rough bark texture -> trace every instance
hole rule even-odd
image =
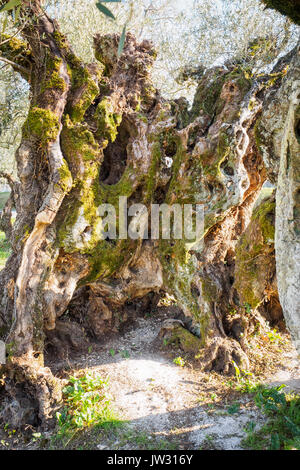
[[[5,54],[20,66],[31,87],[31,105],[23,130],[22,141],[16,155],[19,181],[17,219],[11,232],[12,254],[0,276],[0,331],[9,351],[4,383],[10,398],[2,413],[16,423],[24,423],[30,408],[37,422],[46,422],[53,404],[59,400],[59,384],[44,365],[45,341],[58,349],[68,342],[75,348],[85,343],[82,325],[98,339],[119,325],[117,317],[126,316],[136,301],[149,307],[161,291],[173,294],[185,316],[185,326],[199,337],[199,361],[205,369],[229,373],[233,370],[232,361],[248,367],[246,334],[251,320],[246,316],[248,303],[238,274],[243,265],[242,259],[235,265],[236,246],[250,221],[254,203],[269,171],[277,175],[276,165],[267,162],[288,158],[291,174],[279,176],[280,183],[276,198],[281,222],[285,220],[280,207],[287,179],[297,182],[297,140],[294,123],[296,95],[288,96],[299,58],[298,49],[282,60],[270,76],[253,77],[249,68],[238,64],[210,69],[203,73],[191,111],[184,100],[166,101],[152,85],[149,75],[155,56],[153,46],[145,40],[139,45],[131,34],[127,34],[123,55],[117,60],[118,36],[95,36],[95,64],[85,65],[76,57],[56,24],[43,13],[37,1],[24,6],[35,18],[35,24],[22,30],[24,42],[11,40],[5,43]],[[96,208],[103,203],[113,204],[119,217],[119,196],[127,196],[129,204],[139,202],[149,207],[151,203],[203,204],[205,209],[205,242],[202,251],[195,251],[186,240],[163,240],[101,239],[102,220]],[[273,139],[274,128],[265,116],[265,108],[269,114],[274,103],[285,100],[285,108],[275,125],[286,122],[286,140],[292,143],[281,147],[280,155],[263,144],[259,137],[268,131]],[[279,288],[285,315],[292,313],[282,278],[283,266],[277,246]],[[295,250],[295,229],[292,234],[281,223],[290,241],[282,234],[285,252]],[[267,279],[264,289],[254,294],[259,297],[252,309],[269,302]],[[262,257],[269,256],[269,241],[261,237]],[[25,395],[28,401],[27,411],[20,405]],[[289,269],[292,277],[298,268],[293,264]],[[281,240],[277,223],[276,238]],[[299,190],[294,195],[299,204]],[[291,329],[298,326],[290,320]]]
[[[266,102],[263,115],[257,125],[257,140],[264,159],[265,165],[270,176],[276,185],[276,219],[275,240],[277,275],[279,295],[285,318],[294,340],[295,345],[300,352],[300,298],[299,294],[300,284],[300,165],[299,161],[300,151],[300,135],[299,131],[300,115],[300,82],[299,78],[300,64],[299,45],[297,46],[298,52],[291,57],[290,65],[285,79],[282,85],[275,95],[270,92]]]

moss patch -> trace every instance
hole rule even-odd
[[[62,59],[55,57],[53,58],[49,57],[46,62],[47,71],[46,76],[42,83],[41,88],[42,93],[47,89],[54,89],[62,91],[65,91],[66,87],[65,81],[60,75],[60,68],[62,64]]]
[[[235,279],[234,286],[238,293],[242,302],[248,304],[254,309],[264,300],[268,285],[272,280],[275,270],[274,247],[274,221],[275,203],[273,197],[264,201],[255,209],[248,227],[246,231],[242,236],[236,249]]]
[[[200,339],[191,333],[186,329],[179,325],[175,325],[172,329],[168,340],[168,344],[175,344],[182,348],[184,352],[194,354],[194,355],[198,354],[202,346],[202,343]]]

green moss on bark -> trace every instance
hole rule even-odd
[[[97,134],[101,137],[109,141],[114,142],[117,136],[117,129],[121,122],[122,118],[121,114],[116,113],[112,104],[107,98],[104,98],[98,105],[96,110],[95,117],[98,125],[98,129]]]
[[[1,55],[15,62],[23,67],[28,68],[29,64],[32,59],[32,54],[30,49],[27,43],[20,39],[16,37],[10,37],[9,35],[1,33],[1,42],[4,42],[0,46]]]
[[[47,73],[41,85],[41,93],[48,89],[54,89],[62,91],[66,91],[66,84],[64,79],[60,75],[60,70],[62,63],[62,59],[55,57],[49,57],[46,62]]]
[[[72,108],[70,112],[71,119],[75,122],[80,122],[83,120],[85,112],[97,96],[99,93],[99,89],[98,85],[95,80],[87,70],[87,69],[81,66],[74,69],[72,69],[72,84],[73,90],[77,89],[82,87],[83,92],[81,93],[80,98],[75,104],[73,102]],[[100,80],[101,76],[99,71],[98,79]]]

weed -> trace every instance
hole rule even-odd
[[[32,441],[33,443],[39,441],[43,437],[41,433],[32,433]]]
[[[182,357],[178,356],[179,357],[174,358],[173,363],[181,367],[184,367],[185,363],[184,359]]]
[[[159,301],[158,307],[168,307],[172,305],[176,305],[177,303],[176,298],[173,296],[166,293],[164,296],[163,295]]]
[[[254,430],[256,426],[256,423],[252,421],[249,421],[246,425],[244,429],[244,431],[248,433],[252,433]]]
[[[229,315],[234,316],[237,314],[237,310],[233,308],[231,308],[228,312]]]
[[[252,393],[256,391],[258,384],[254,379],[254,377],[252,373],[239,368],[236,363],[232,361],[235,369],[235,373],[236,379],[235,390],[236,390],[242,393]],[[230,385],[233,386],[233,382],[230,382]]]
[[[243,442],[243,446],[255,449],[266,449],[273,450],[288,449],[286,450],[296,449],[300,450],[300,395],[290,394],[286,394],[281,391],[284,385],[276,387],[266,387],[260,386],[258,389],[254,399],[256,404],[269,418],[268,422],[258,431],[254,432],[254,427],[248,427],[246,430],[248,436]]]
[[[65,405],[56,415],[58,424],[58,431],[56,436],[54,436],[54,440],[63,440],[66,445],[78,431],[82,430],[91,426],[104,427],[117,425],[119,422],[116,418],[111,406],[110,399],[107,392],[108,385],[108,381],[95,374],[87,374],[81,377],[70,377],[68,385],[63,390]]]

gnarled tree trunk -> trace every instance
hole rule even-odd
[[[245,65],[238,64],[210,69],[202,75],[191,111],[184,99],[167,101],[153,88],[149,75],[156,53],[148,41],[138,44],[132,34],[127,34],[123,54],[117,59],[118,40],[118,35],[96,36],[94,41],[96,62],[86,66],[76,57],[56,24],[41,9],[38,0],[21,7],[32,15],[33,23],[22,31],[24,42],[13,38],[3,44],[2,54],[14,62],[31,87],[29,114],[23,128],[22,141],[16,155],[19,179],[17,217],[11,233],[12,254],[0,276],[0,336],[8,345],[9,356],[4,369],[6,390],[14,397],[14,406],[9,402],[3,413],[11,413],[15,425],[26,421],[28,408],[34,409],[38,422],[47,422],[53,403],[60,399],[59,383],[44,365],[45,337],[58,346],[63,337],[76,344],[79,333],[75,323],[62,321],[60,317],[70,308],[81,309],[88,326],[99,339],[114,322],[114,312],[130,301],[163,291],[173,293],[187,318],[191,318],[191,329],[200,336],[203,368],[229,372],[233,369],[232,361],[247,364],[246,344],[242,332],[247,330],[244,301],[235,278],[235,252],[238,241],[248,225],[256,198],[267,176],[266,161],[268,149],[262,149],[260,126],[292,77],[299,58],[298,50],[281,60],[273,76],[253,77]],[[113,204],[120,219],[119,197],[128,197],[128,203],[159,204],[203,204],[205,211],[205,233],[203,250],[195,252],[184,239],[135,240],[118,236],[117,240],[101,239],[102,219],[98,211],[99,204]],[[239,314],[235,322],[228,320],[228,312],[235,307]],[[283,113],[281,119],[291,126],[290,114]],[[24,395],[28,401],[26,410],[21,404]],[[268,298],[264,290],[259,304]],[[282,159],[288,153],[283,148]]]

